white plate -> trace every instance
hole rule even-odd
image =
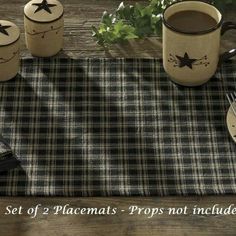
[[[227,113],[227,117],[226,119],[228,130],[231,136],[234,141],[235,143],[236,141],[236,118],[235,114],[234,114],[232,109],[232,105],[234,105],[234,109],[236,110],[236,102],[235,102],[232,104],[231,105]]]

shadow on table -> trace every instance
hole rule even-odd
[[[105,56],[108,57],[115,57],[136,58],[140,58],[140,55],[142,55],[142,58],[162,58],[162,43],[160,38],[156,37],[147,37],[149,38],[141,39],[137,39],[125,41],[124,43],[119,43],[112,45],[109,49],[105,50]]]
[[[114,72],[117,65],[102,61],[98,59],[93,59],[91,65],[85,60],[71,60],[71,64],[68,69],[64,64],[58,67],[56,72],[57,78],[51,78],[54,69],[47,66],[40,66],[41,70],[53,87],[52,97],[57,98],[57,102],[51,108],[49,112],[44,114],[45,118],[54,124],[50,132],[54,132],[51,149],[55,151],[51,152],[49,164],[57,171],[52,172],[58,193],[61,194],[63,186],[69,189],[63,194],[90,195],[126,195],[130,194],[139,195],[146,195],[150,189],[146,190],[145,186],[153,186],[154,191],[156,191],[158,172],[159,168],[153,168],[159,161],[155,151],[157,144],[153,138],[154,132],[150,127],[141,129],[142,123],[146,126],[152,117],[145,116],[143,121],[141,120],[143,115],[141,109],[143,108],[137,102],[141,95],[137,95],[136,72],[130,74],[129,83],[122,92],[122,83],[126,83],[126,81],[121,81]],[[150,88],[145,92],[146,96],[151,91],[152,85],[145,84]],[[102,71],[101,63],[105,63]],[[50,103],[45,103],[46,108]]]

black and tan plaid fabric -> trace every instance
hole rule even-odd
[[[63,59],[24,59],[22,63],[22,70],[17,78],[0,84],[0,132],[20,159],[22,166],[12,171],[0,173],[0,195],[80,196],[123,195],[153,195],[236,194],[236,146],[229,136],[225,120],[228,106],[225,96],[226,92],[234,91],[236,86],[236,64],[232,62],[225,64],[211,81],[202,87],[196,88],[181,88],[170,82],[159,61],[154,59],[83,59],[79,60]]]

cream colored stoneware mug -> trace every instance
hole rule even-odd
[[[215,73],[219,64],[223,61],[228,59],[236,55],[236,49],[233,49],[220,55],[220,43],[221,37],[227,30],[236,29],[236,24],[229,22],[224,22],[222,15],[219,10],[212,5],[208,3],[197,1],[184,1],[175,3],[166,8],[163,14],[163,65],[166,72],[170,77],[173,82],[185,86],[198,86],[207,82]],[[215,19],[217,23],[214,27],[204,31],[191,33],[182,32],[176,29],[168,23],[168,18],[172,15],[182,11],[198,11],[206,14]]]

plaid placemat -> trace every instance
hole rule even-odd
[[[236,194],[236,146],[229,136],[225,122],[228,105],[224,93],[235,90],[236,80],[236,64],[232,62],[225,64],[212,80],[203,87],[189,89],[176,86],[168,78],[163,69],[160,61],[155,59],[82,59],[78,60],[64,59],[24,59],[22,63],[22,70],[17,78],[0,84],[0,132],[21,160],[21,167],[11,171],[0,173],[0,195],[85,196],[132,195],[153,195]]]

